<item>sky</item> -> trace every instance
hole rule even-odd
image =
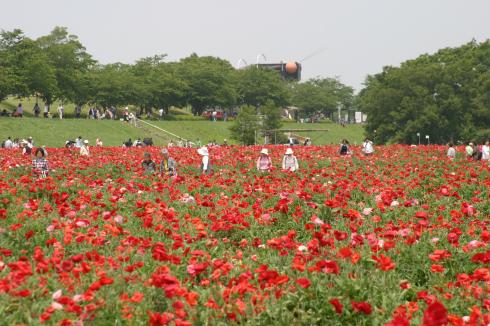
[[[297,61],[302,63],[302,80],[315,77],[336,77],[359,92],[367,75],[380,72],[385,65],[396,65],[425,53],[435,53],[439,48],[459,46],[472,40],[483,41],[490,38],[490,0],[310,0],[297,1],[287,0],[177,0],[84,0],[80,1],[64,0],[2,0],[0,4],[2,11],[0,29],[9,30],[20,27],[28,37],[35,38],[47,34],[56,26],[67,26],[69,33],[77,35],[90,54],[101,63],[123,62],[132,63],[138,59],[159,54],[168,54],[167,61],[176,61],[193,53],[216,56],[228,60],[235,66],[241,58],[249,64],[255,64],[259,55],[259,62]]]

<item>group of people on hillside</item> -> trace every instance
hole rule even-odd
[[[100,109],[97,107],[91,106],[88,110],[87,115],[87,119],[93,119],[97,120],[108,119],[113,120],[117,119],[117,109],[113,106],[104,109]],[[55,114],[51,114],[51,105],[46,103],[42,110],[38,102],[36,102],[32,110],[33,113],[36,118],[40,117],[42,112],[44,118],[52,118],[57,116],[61,120],[65,118],[65,109],[62,103],[57,107]],[[22,103],[20,103],[9,113],[6,108],[0,112],[0,116],[10,117],[18,117],[22,118],[24,115],[24,107]],[[82,106],[76,105],[74,109],[75,118],[81,118],[82,110]],[[129,115],[127,106],[124,110],[123,118],[125,118]]]
[[[465,156],[468,160],[481,161],[490,161],[490,143],[488,140],[482,145],[477,145],[473,142],[468,142],[465,147],[464,154],[465,152]],[[456,157],[456,150],[453,143],[451,141],[448,145],[447,157],[451,160],[454,160]]]

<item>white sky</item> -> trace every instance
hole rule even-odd
[[[319,76],[326,77],[340,76],[341,81],[359,90],[367,74],[377,73],[386,65],[395,65],[424,53],[432,53],[442,47],[462,45],[474,38],[479,42],[490,38],[490,0],[305,0],[301,1],[281,0],[182,0],[176,1],[156,0],[0,0],[1,16],[0,29],[9,30],[20,28],[30,37],[35,38],[48,33],[56,26],[67,26],[70,33],[77,35],[90,53],[102,63],[119,62],[131,63],[140,58],[165,53],[169,60],[177,60],[194,52],[200,55],[213,55],[229,60],[234,66],[241,57],[249,63],[255,63],[258,54],[265,54],[268,62],[300,60],[320,49],[327,49],[303,62],[303,79]]]

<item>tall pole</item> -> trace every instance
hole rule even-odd
[[[267,62],[267,59],[265,55],[263,54],[258,54],[256,58],[256,64],[258,68],[259,60],[261,57],[264,59],[264,62]]]

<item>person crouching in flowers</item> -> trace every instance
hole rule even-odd
[[[151,158],[151,157],[150,153],[146,152],[144,155],[144,159],[142,163],[142,166],[146,174],[153,174],[156,170],[156,165]]]
[[[257,161],[256,165],[259,172],[268,172],[271,170],[272,166],[272,161],[266,148],[263,148],[260,153],[260,155]]]
[[[37,148],[35,152],[35,158],[32,163],[33,171],[34,174],[39,178],[45,178],[48,176],[49,172],[49,164],[45,157],[45,153],[43,149],[41,148]]]
[[[210,161],[209,157],[209,153],[208,148],[204,146],[205,147],[202,147],[197,150],[200,155],[202,156],[201,167],[201,173],[204,174],[211,174],[212,170]]]
[[[282,160],[282,169],[285,170],[291,171],[293,172],[298,170],[299,166],[297,158],[293,155],[293,151],[291,148],[287,148]]]
[[[163,175],[168,176],[176,176],[176,164],[174,159],[170,157],[169,158],[169,153],[167,149],[163,148],[165,149],[162,149],[162,154],[163,158],[160,164],[160,173],[163,177]]]
[[[89,156],[90,154],[89,148],[88,146],[89,142],[88,140],[84,140],[82,147],[80,147],[80,156]]]

